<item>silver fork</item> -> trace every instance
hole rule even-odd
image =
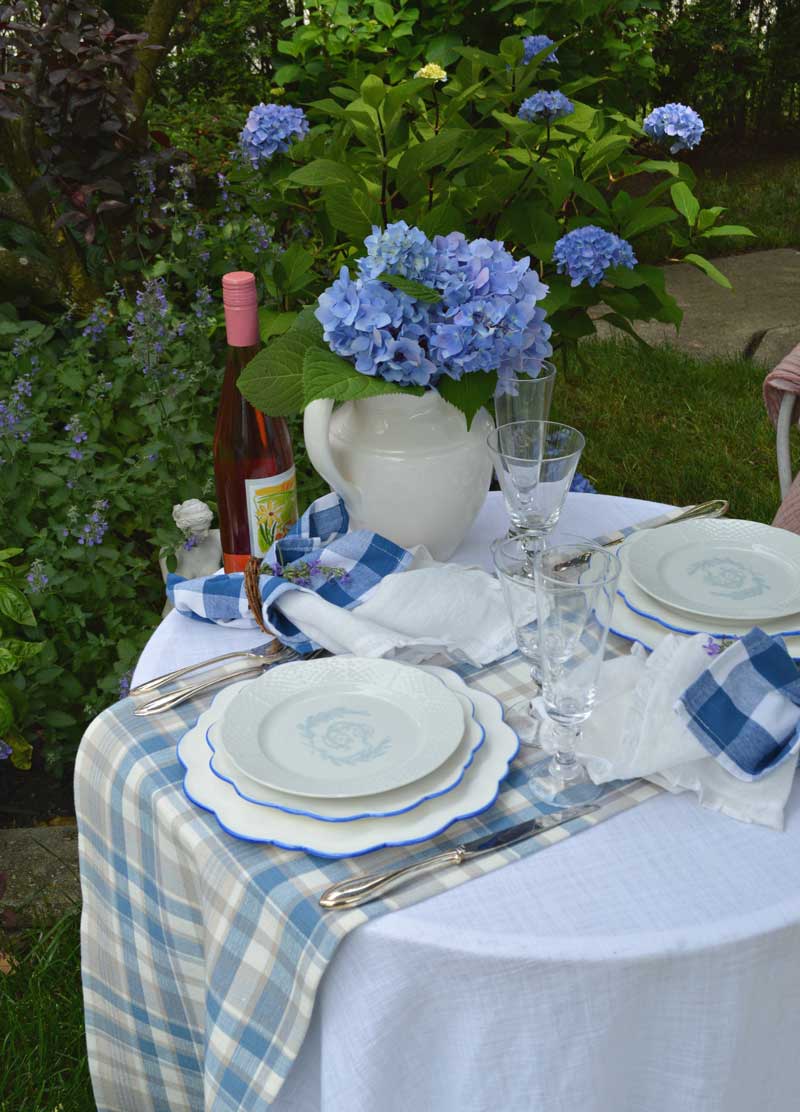
[[[244,677],[290,661],[315,659],[321,656],[329,655],[326,650],[318,650],[304,657],[289,648],[286,654],[276,658],[269,658],[253,661],[249,666],[231,673],[216,673],[205,681],[186,688],[182,688],[146,703],[134,711],[135,716],[151,716],[173,708],[192,699],[220,683],[228,684]]]
[[[270,668],[276,665],[299,659],[301,655],[290,649],[287,653],[276,658],[257,659],[244,668],[229,673],[218,672],[204,681],[190,686],[181,688],[156,698],[135,709],[134,715],[142,717],[151,716],[173,708],[189,700],[222,683],[227,684]]]
[[[229,652],[207,660],[195,663],[156,677],[131,689],[129,695],[135,697],[148,694],[195,671],[229,660],[238,658],[263,660],[274,656],[275,662],[285,659],[292,651],[274,639],[252,649]]]

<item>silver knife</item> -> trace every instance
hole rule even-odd
[[[598,804],[588,804],[572,807],[518,824],[492,835],[473,840],[409,866],[382,873],[376,873],[353,878],[328,887],[318,901],[322,907],[327,909],[355,907],[384,895],[407,880],[452,864],[459,865],[486,854],[510,847],[526,839],[597,810]]]

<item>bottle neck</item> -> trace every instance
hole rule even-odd
[[[225,305],[225,319],[227,340],[229,347],[236,349],[244,349],[251,350],[253,355],[260,346],[259,327],[257,309],[255,305],[240,308]]]

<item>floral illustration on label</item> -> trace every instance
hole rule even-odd
[[[715,596],[741,600],[759,596],[770,589],[766,578],[739,562],[729,557],[702,560],[690,565],[687,570],[689,575],[700,573],[705,584],[716,589],[711,592]]]
[[[264,555],[275,541],[283,537],[297,518],[296,485],[295,471],[293,466],[289,471],[274,477],[245,480],[250,530],[251,552],[255,555]]]
[[[373,740],[375,735],[374,727],[361,719],[370,717],[369,712],[340,707],[336,707],[309,716],[297,726],[298,731],[307,741],[310,749],[317,755],[338,766],[350,766],[374,760],[386,753],[391,745],[391,739],[387,736],[378,741]]]

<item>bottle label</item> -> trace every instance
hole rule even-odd
[[[244,480],[250,536],[251,554],[255,556],[263,556],[275,541],[286,535],[290,527],[297,519],[296,475],[294,465],[280,475]]]

